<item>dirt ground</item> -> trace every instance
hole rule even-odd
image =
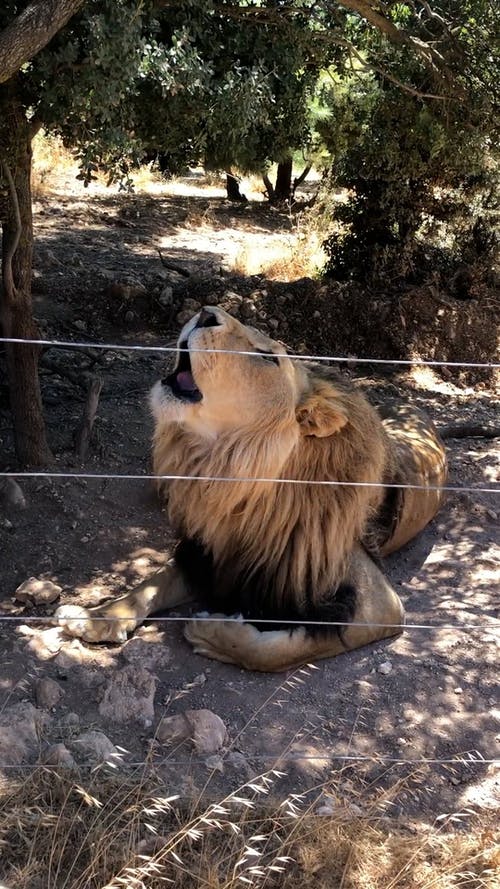
[[[496,806],[500,792],[497,766],[466,759],[498,760],[500,703],[495,673],[498,654],[498,497],[494,494],[453,492],[437,518],[414,543],[386,561],[386,572],[405,603],[408,624],[436,624],[434,629],[408,629],[402,636],[286,676],[252,674],[195,656],[182,638],[182,623],[152,622],[124,646],[89,646],[71,642],[35,619],[51,614],[57,604],[29,609],[11,601],[17,586],[31,576],[52,580],[62,587],[61,603],[93,603],[124,590],[163,561],[173,541],[150,481],[39,478],[22,481],[27,509],[0,511],[0,588],[4,615],[19,619],[1,622],[0,718],[22,704],[41,704],[37,691],[41,677],[56,680],[62,695],[47,713],[35,745],[28,743],[14,764],[34,762],[54,743],[70,744],[86,730],[99,730],[124,751],[124,764],[151,759],[170,792],[218,794],[275,765],[287,775],[276,779],[276,793],[299,793],[336,775],[336,792],[344,801],[381,799],[392,815],[432,821],[440,813]],[[496,396],[491,372],[465,377],[424,368],[383,370],[353,362],[361,330],[370,326],[339,286],[305,278],[291,282],[266,275],[284,255],[292,263],[303,249],[304,235],[290,217],[256,202],[234,207],[217,187],[207,188],[194,178],[127,196],[67,186],[57,194],[39,196],[35,204],[36,248],[34,275],[35,310],[43,338],[90,342],[172,344],[181,323],[202,303],[216,302],[280,338],[295,352],[352,356],[344,372],[362,378],[375,395],[408,398],[425,407],[438,425],[493,422]],[[164,371],[165,358],[157,353],[48,348],[41,361],[43,396],[56,471],[147,474],[151,425],[146,404],[146,391]],[[420,308],[428,320],[420,355],[456,359],[457,343],[480,359],[497,360],[494,304],[443,306],[421,292]],[[200,756],[188,741],[169,749],[154,740],[159,718],[206,707],[224,720],[229,738],[215,756]],[[492,487],[498,476],[498,452],[494,438],[448,438],[451,484]],[[383,338],[374,323],[370,355],[401,357],[407,329],[407,354],[419,354],[414,337],[415,294],[404,294],[398,305],[400,327]],[[74,435],[81,418],[88,382],[94,374],[104,380],[93,442],[83,466],[74,455]],[[103,706],[124,670],[142,704],[135,713]],[[0,389],[0,469],[14,465],[5,389]],[[456,764],[414,764],[415,759],[459,759]],[[189,277],[162,266],[156,248],[168,262],[179,264]],[[371,758],[362,764],[336,758],[359,755]]]

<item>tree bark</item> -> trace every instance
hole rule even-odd
[[[0,167],[3,175],[4,197],[0,209],[2,228],[2,286],[0,304],[0,322],[4,336],[25,339],[38,339],[39,335],[32,311],[31,288],[33,241],[31,194],[31,130],[22,106],[17,102],[13,84],[0,88],[0,112],[3,119],[0,125]],[[38,372],[39,347],[35,345],[6,344],[5,349],[16,453],[19,461],[23,466],[44,466],[51,462],[52,456],[47,443]]]
[[[84,4],[85,0],[33,0],[28,5],[0,34],[0,83],[7,81],[18,71],[23,64],[31,59],[50,42],[52,38]]]
[[[288,158],[284,161],[279,163],[277,169],[276,182],[274,190],[274,201],[286,201],[290,200],[292,192],[292,158]]]
[[[246,196],[241,194],[239,186],[239,181],[235,175],[230,171],[226,171],[226,188],[228,201],[229,200],[242,203],[248,202]]]

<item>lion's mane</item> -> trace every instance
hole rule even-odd
[[[295,410],[272,427],[264,413],[258,428],[242,429],[213,438],[197,435],[178,424],[157,428],[154,438],[153,457],[155,475],[194,476],[194,480],[175,480],[168,483],[169,519],[183,540],[176,554],[186,573],[202,593],[209,586],[210,605],[217,604],[227,612],[241,611],[245,616],[313,617],[337,595],[342,598],[340,586],[352,548],[365,534],[384,497],[383,488],[309,484],[320,481],[347,481],[381,483],[387,463],[387,440],[378,414],[361,393],[332,371],[308,367],[309,390],[297,418]],[[324,437],[307,433],[310,416],[316,422],[324,416],[339,418],[338,431]],[[294,484],[249,479],[297,479]],[[302,434],[297,434],[297,420],[302,421]],[[231,482],[217,481],[213,478],[239,479]]]

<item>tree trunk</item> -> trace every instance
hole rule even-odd
[[[226,170],[226,188],[228,201],[229,200],[242,203],[248,202],[246,196],[241,194],[239,186],[239,181],[232,172]]]
[[[31,131],[23,109],[17,100],[11,83],[0,89],[0,113],[2,120],[0,124],[0,163],[4,196],[0,209],[2,228],[2,286],[0,306],[0,322],[4,336],[26,339],[39,339],[39,334],[32,314],[31,286],[33,238],[31,195]],[[7,344],[5,350],[16,452],[20,465],[43,466],[51,462],[52,456],[47,443],[38,375],[38,362],[40,350],[36,345]]]
[[[290,200],[292,192],[292,158],[289,158],[278,164],[275,187],[274,190],[274,201],[286,201]]]

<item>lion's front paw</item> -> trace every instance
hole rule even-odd
[[[196,653],[227,663],[242,664],[245,659],[244,654],[248,647],[252,645],[260,632],[252,625],[233,620],[192,620],[187,623],[184,630],[185,637],[193,647]]]
[[[135,622],[131,620],[114,618],[106,614],[106,605],[91,609],[75,605],[64,605],[57,609],[54,616],[63,627],[66,633],[90,643],[111,642],[117,643],[126,641],[128,633],[133,631],[135,627]]]

